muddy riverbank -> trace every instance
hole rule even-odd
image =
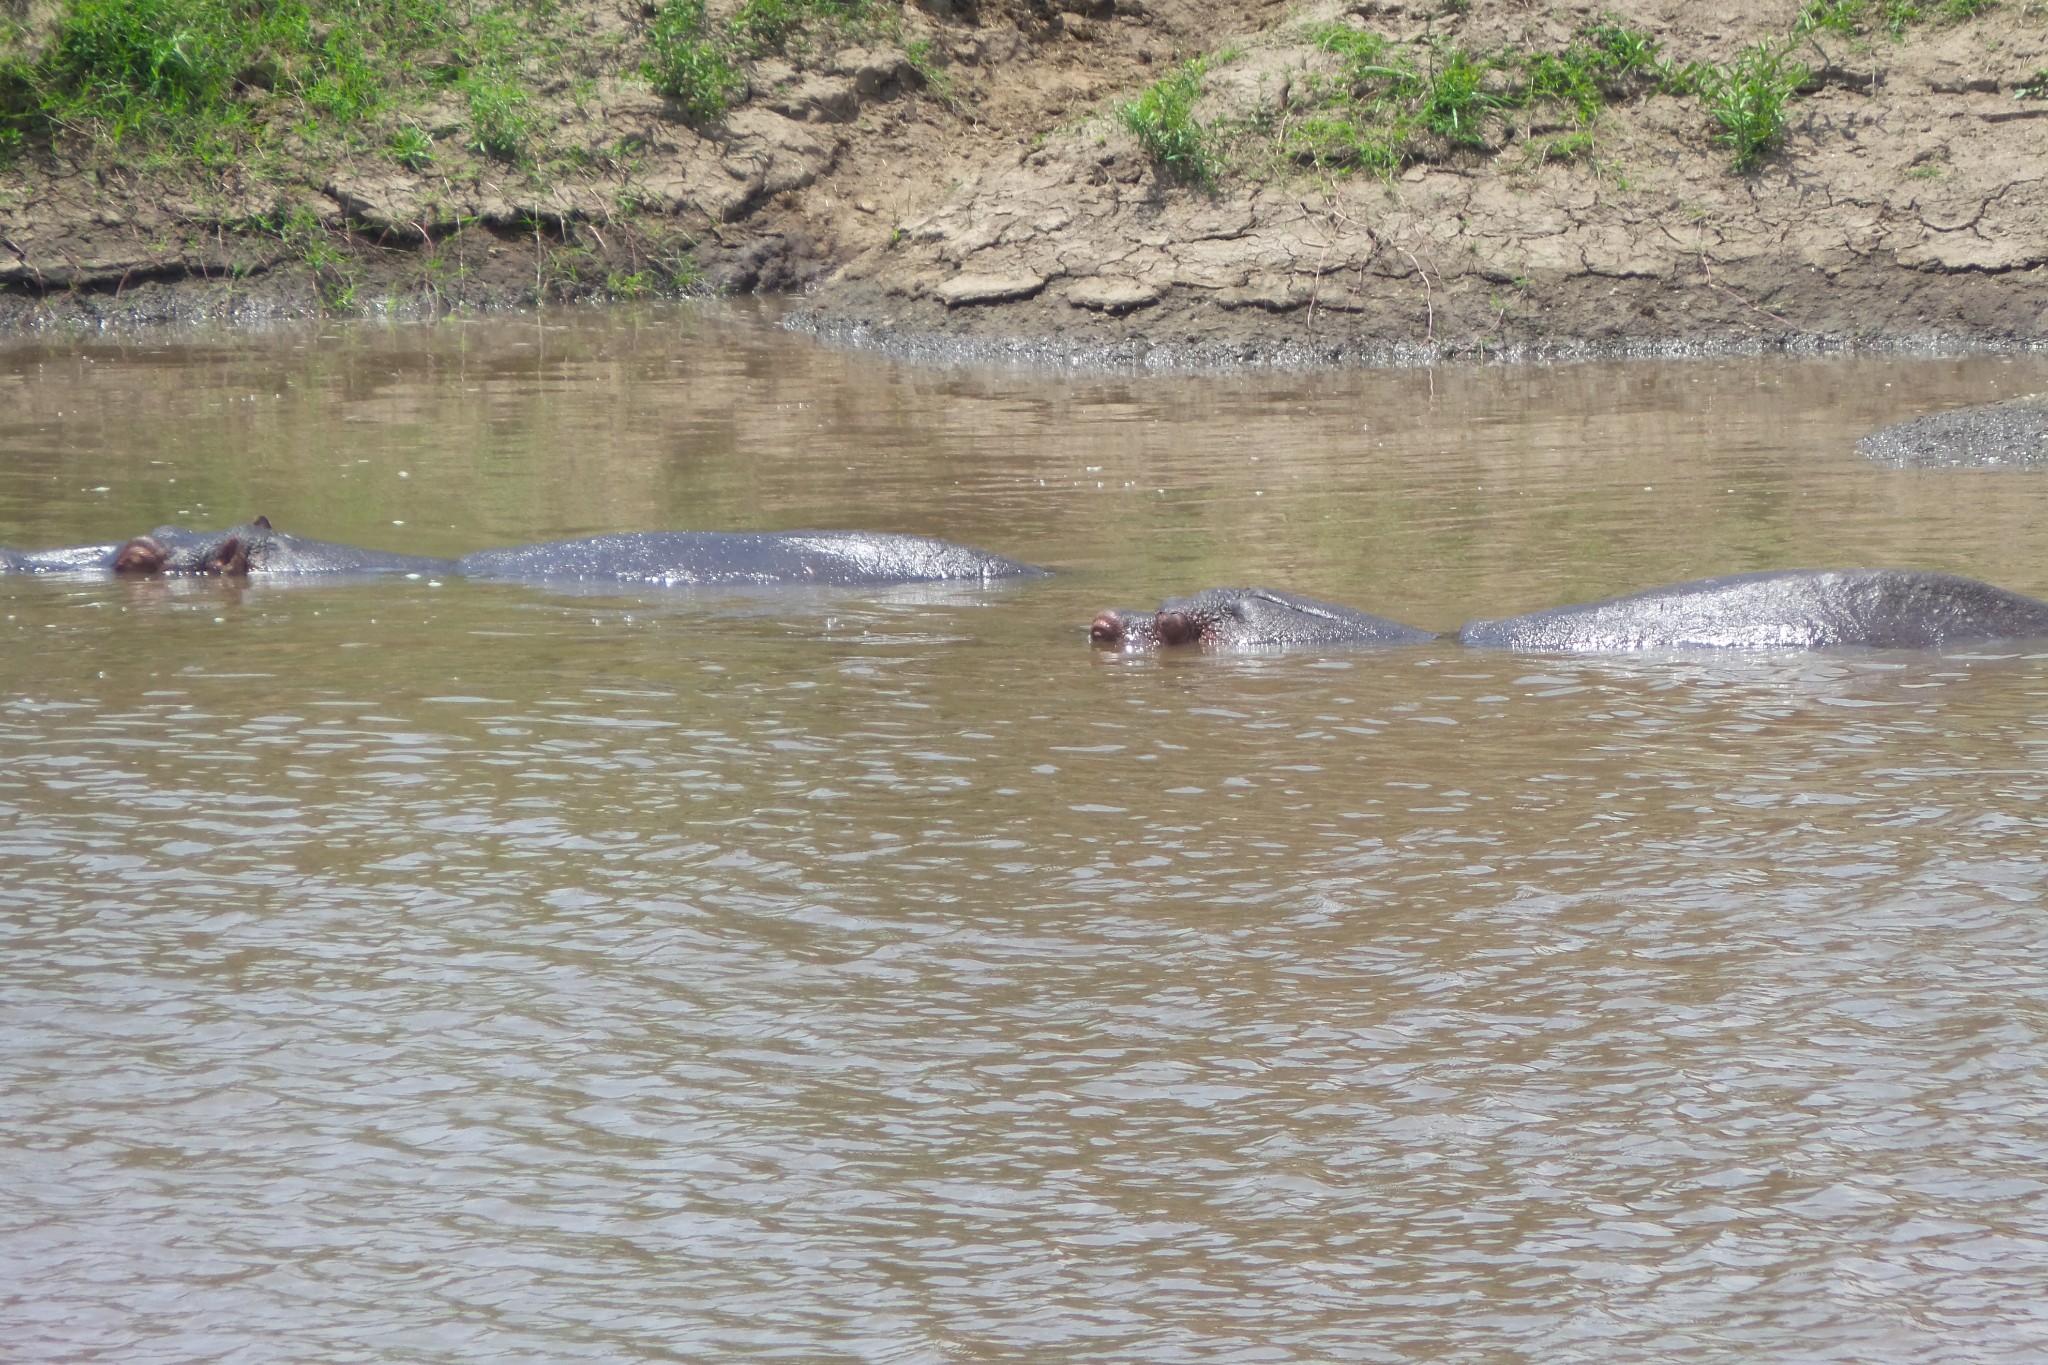
[[[1198,5],[1162,0],[785,6],[805,17],[766,43],[737,39],[763,1],[712,7],[700,30],[728,46],[736,83],[714,116],[654,87],[649,55],[666,12],[567,4],[490,59],[521,109],[518,146],[493,150],[476,76],[387,90],[344,127],[281,87],[237,94],[259,130],[206,159],[90,127],[17,130],[0,183],[0,329],[331,313],[433,314],[571,300],[712,292],[798,295],[793,321],[825,336],[907,352],[1137,360],[1372,362],[1445,356],[1633,355],[1785,348],[2029,349],[2048,338],[2048,4],[1763,4],[1709,13],[1654,0],[1599,11],[1562,5]],[[1724,114],[1737,94],[1777,93],[1779,122],[1746,167]],[[1149,126],[1121,111],[1142,100],[1158,115]]]

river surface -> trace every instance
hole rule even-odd
[[[822,349],[744,316],[661,311],[41,345],[0,350],[0,543],[32,548],[268,514],[281,530],[430,554],[605,530],[854,526],[939,534],[1057,568],[1059,577],[992,593],[581,594],[431,579],[314,586],[0,580],[0,1359],[105,1362],[1013,1361],[2038,1361],[2048,1356],[2048,663],[2038,651],[1576,660],[1417,647],[1374,653],[1108,659],[1084,643],[1093,611],[1217,583],[1268,582],[1433,628],[1715,572],[1891,563],[1958,571],[2048,596],[2048,473],[1885,470],[1853,454],[1864,430],[1916,413],[2048,387],[2048,358],[1766,360],[1187,378],[942,371]]]

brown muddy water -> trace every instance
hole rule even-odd
[[[297,587],[0,579],[0,1358],[28,1361],[1127,1360],[1137,1361],[2030,1360],[2048,1355],[2048,662],[2040,653],[1565,660],[1422,647],[1370,654],[1108,660],[1083,642],[1093,611],[1212,583],[1265,581],[1433,627],[1708,573],[1796,565],[1918,564],[2048,595],[2048,474],[1884,470],[1853,455],[1858,434],[1912,413],[2048,387],[2048,359],[1743,361],[1164,379],[941,372],[824,350],[745,318],[653,313],[51,345],[0,351],[0,542],[34,547],[268,514],[283,530],[428,553],[609,529],[858,526],[940,534],[1059,568],[1060,577],[999,592],[692,597],[416,581]]]

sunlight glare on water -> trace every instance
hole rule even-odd
[[[2048,596],[2048,476],[1868,467],[1854,437],[1894,417],[2048,386],[2048,360],[1748,361],[1183,380],[904,369],[719,318],[659,311],[338,333],[43,344],[0,354],[0,543],[33,547],[270,515],[282,530],[426,554],[613,529],[861,526],[943,535],[1060,569],[1060,577],[988,593],[582,594],[434,579],[331,585],[0,580],[0,1357],[35,1361],[1116,1360],[2038,1360],[2048,1353],[2048,658],[2037,651],[1585,660],[1482,654],[1444,643],[1374,653],[1109,659],[1085,646],[1091,613],[1216,583],[1264,581],[1433,627],[1702,574],[1805,564],[1919,564]]]

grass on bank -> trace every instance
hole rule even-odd
[[[1316,45],[1343,62],[1335,89],[1325,91],[1323,108],[1290,130],[1287,150],[1295,160],[1322,167],[1358,167],[1388,176],[1442,148],[1496,149],[1518,120],[1526,131],[1540,121],[1568,126],[1564,135],[1535,146],[1540,159],[1568,158],[1591,150],[1591,128],[1607,107],[1657,92],[1701,99],[1737,172],[1752,171],[1783,141],[1788,105],[1811,78],[1810,69],[1791,59],[1796,40],[1761,40],[1726,66],[1704,63],[1676,64],[1662,56],[1655,38],[1608,20],[1591,25],[1558,51],[1473,53],[1445,41],[1403,45],[1343,24],[1327,24],[1314,31]]]
[[[1707,68],[1699,86],[1719,131],[1717,141],[1732,153],[1732,169],[1742,174],[1759,168],[1768,154],[1781,146],[1787,121],[1787,107],[1812,76],[1809,68],[1790,60],[1793,43],[1778,44],[1766,39],[1743,51],[1727,68]]]
[[[1916,24],[1964,22],[1994,7],[2000,0],[1807,0],[1787,35],[1760,39],[1727,63],[1675,63],[1661,54],[1657,40],[1610,17],[1587,26],[1558,51],[1470,50],[1441,35],[1401,42],[1339,20],[1310,27],[1309,41],[1337,61],[1334,76],[1295,75],[1289,98],[1299,112],[1281,120],[1250,119],[1251,140],[1277,152],[1282,161],[1340,173],[1362,171],[1390,178],[1417,161],[1440,159],[1456,150],[1496,154],[1519,132],[1533,161],[1579,159],[1593,152],[1593,127],[1606,108],[1655,93],[1699,99],[1714,141],[1728,152],[1733,172],[1751,173],[1782,145],[1793,103],[1815,84],[1815,70],[1797,58],[1823,34],[1862,36],[1881,30],[1900,40]],[[1172,179],[1213,189],[1234,140],[1230,130],[1206,127],[1194,117],[1205,75],[1225,58],[1186,61],[1115,111],[1118,120]]]
[[[1133,100],[1116,107],[1116,118],[1172,180],[1208,187],[1213,185],[1217,170],[1208,132],[1192,115],[1202,93],[1202,80],[1209,62],[1198,58],[1179,65]]]
[[[429,0],[66,0],[36,52],[19,30],[0,49],[0,140],[17,147],[28,139],[75,140],[146,159],[155,152],[210,168],[246,167],[290,145],[298,151],[333,140],[348,150],[386,145],[393,160],[418,170],[433,161],[433,137],[410,114],[455,93],[467,117],[460,133],[469,147],[499,161],[516,162],[529,151],[535,131],[525,65],[558,54],[562,41],[548,30],[553,11],[546,1],[459,7]]]
[[[629,66],[626,37],[574,30],[578,15],[546,0],[223,0],[65,0],[33,33],[0,10],[0,164],[31,149],[54,166],[124,174],[167,174],[195,190],[235,189],[227,203],[271,202],[265,211],[237,207],[217,225],[232,237],[272,241],[309,274],[323,308],[346,311],[360,306],[374,270],[379,291],[441,304],[472,297],[481,288],[461,245],[421,242],[409,264],[391,256],[370,264],[347,226],[322,222],[302,200],[332,166],[373,159],[462,181],[513,172],[535,186],[568,171],[629,166],[630,147],[550,147],[547,101]],[[598,232],[567,223],[532,224],[534,295],[549,298],[695,292],[703,279],[688,235],[653,223],[626,221]],[[228,263],[223,278],[230,288],[248,266]]]
[[[1291,160],[1325,169],[1361,169],[1386,176],[1448,148],[1492,149],[1517,119],[1529,126],[1538,119],[1577,131],[1588,129],[1607,105],[1629,99],[1669,78],[1659,72],[1654,39],[1611,22],[1593,25],[1563,49],[1551,53],[1473,52],[1445,39],[1403,44],[1342,23],[1325,23],[1309,32],[1316,47],[1338,59],[1338,75],[1304,89],[1309,112],[1285,129],[1282,147]]]
[[[815,26],[857,36],[888,21],[881,0],[747,0],[721,24],[707,17],[705,0],[659,0],[648,29],[648,55],[640,69],[657,91],[679,102],[691,123],[711,122],[723,114],[746,88],[744,65],[752,59],[786,50]],[[922,65],[913,60],[922,75],[932,65],[927,44]]]
[[[500,163],[526,165],[547,141],[540,91],[634,68],[625,39],[573,34],[578,15],[550,0],[178,0],[63,0],[52,27],[31,39],[25,23],[0,19],[0,153],[30,141],[87,143],[134,160],[157,152],[210,170],[259,169],[266,156],[287,161],[316,146],[347,153],[380,148],[397,164],[418,171],[435,164],[436,138],[457,137],[464,149]],[[640,72],[698,123],[714,119],[745,91],[745,62],[804,44],[816,30],[863,38],[890,28],[891,12],[882,0],[745,0],[723,23],[707,20],[704,0],[663,0],[650,8]],[[451,96],[462,111],[460,127],[450,127],[444,113]],[[939,70],[928,49],[918,70]]]
[[[1953,24],[1964,22],[1996,7],[2000,0],[1942,0],[1924,5],[1913,0],[1808,0],[1795,21],[1792,32],[1795,39],[1819,32],[1848,36],[1862,36],[1881,30],[1895,41],[1903,41],[1909,30],[1924,23]]]

